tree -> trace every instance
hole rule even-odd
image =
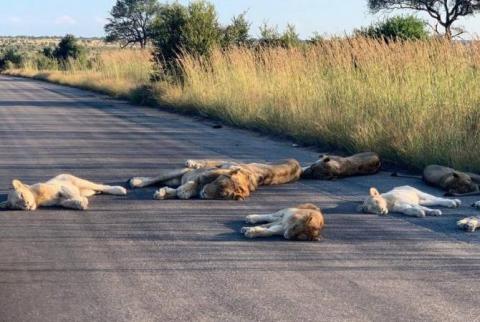
[[[188,19],[183,29],[184,39],[184,49],[191,54],[202,56],[208,55],[213,47],[219,44],[220,40],[220,28],[216,11],[214,6],[210,3],[201,0],[190,3],[187,9],[188,11]]]
[[[223,47],[227,47],[231,45],[241,46],[242,45],[246,45],[250,39],[249,32],[251,24],[246,19],[246,14],[245,12],[241,14],[232,18],[231,24],[226,27],[222,30],[222,38],[221,42]]]
[[[215,9],[213,5],[205,1],[193,1],[186,7],[176,2],[172,4],[167,4],[160,7],[157,16],[152,25],[152,40],[154,47],[154,59],[156,63],[164,64],[169,68],[177,69],[176,61],[179,54],[183,52],[197,56],[208,56],[213,48],[220,44],[220,39],[221,31]],[[153,75],[156,78],[160,75]]]
[[[152,40],[154,48],[154,60],[159,63],[170,63],[176,59],[184,44],[184,38],[183,31],[187,22],[188,17],[188,13],[185,7],[177,3],[174,3],[170,5],[165,5],[160,8],[156,17],[152,25]]]
[[[444,35],[448,40],[462,33],[453,34],[454,30],[452,26],[460,17],[464,16],[473,15],[476,11],[480,10],[480,0],[368,0],[369,7],[372,11],[377,12],[381,10],[402,9],[406,9],[425,12],[436,21],[435,30],[438,34],[438,24],[444,28]]]
[[[424,39],[428,37],[427,26],[424,21],[414,16],[398,16],[389,18],[381,22],[359,30],[355,30],[355,35],[365,37],[388,40],[413,40]]]
[[[117,0],[117,1],[110,13],[112,17],[108,18],[109,22],[104,28],[107,35],[106,40],[111,42],[114,41],[118,41],[125,47],[130,45],[139,44],[141,48],[145,48],[151,36],[151,32],[150,27],[159,7],[157,0]]]
[[[77,39],[72,35],[68,34],[62,38],[60,42],[54,50],[53,55],[57,60],[61,60],[65,61],[69,59],[78,59],[82,57],[85,53],[84,48],[78,44]]]

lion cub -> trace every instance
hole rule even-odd
[[[126,189],[119,186],[111,186],[99,184],[84,180],[68,174],[61,174],[43,183],[38,183],[31,185],[27,185],[18,180],[12,180],[12,188],[8,195],[7,201],[0,203],[0,208],[16,210],[35,210],[39,207],[44,206],[61,206],[65,208],[81,210],[87,209],[88,205],[88,201],[87,197],[100,193],[116,195],[126,195]]]
[[[456,208],[461,205],[461,201],[457,199],[450,199],[440,198],[423,192],[410,186],[401,186],[381,195],[376,188],[371,188],[369,197],[365,200],[363,204],[359,206],[358,211],[382,215],[386,215],[390,212],[402,213],[410,216],[423,217],[427,215],[436,216],[442,215],[441,210],[427,208],[426,206],[439,206],[452,208]]]
[[[246,216],[246,222],[252,224],[263,222],[268,222],[266,224],[250,227],[244,227],[240,230],[247,238],[266,237],[277,235],[283,235],[285,239],[306,240],[314,241],[320,239],[320,233],[324,226],[324,218],[319,208],[312,204],[303,204],[292,208],[284,209],[274,213],[261,215],[254,214]]]

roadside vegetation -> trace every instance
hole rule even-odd
[[[49,49],[38,50],[33,54],[15,56],[15,51],[0,53],[0,64],[5,73],[37,78],[98,91],[139,102],[167,106],[176,111],[200,113],[234,125],[287,136],[307,144],[327,145],[350,152],[374,150],[385,158],[420,168],[426,164],[437,163],[480,172],[480,93],[477,89],[480,77],[480,43],[472,41],[467,44],[446,38],[430,35],[424,22],[412,16],[395,17],[357,31],[351,37],[326,39],[317,35],[308,40],[301,40],[292,25],[282,32],[273,26],[263,25],[258,40],[249,37],[249,24],[244,15],[235,16],[227,27],[219,24],[213,6],[205,2],[195,2],[188,6],[175,4],[161,6],[147,33],[152,37],[146,49],[134,48],[125,49],[106,47],[79,49],[79,55],[59,56],[62,41]],[[73,37],[67,44],[74,47],[77,43]]]

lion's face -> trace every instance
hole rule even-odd
[[[388,207],[387,202],[381,195],[376,188],[371,188],[370,190],[370,194],[359,208],[358,210],[364,213],[368,213],[382,215],[387,215],[389,211],[388,212]]]
[[[314,212],[310,211],[308,214],[304,214],[298,213],[294,215],[292,219],[293,223],[287,229],[284,234],[284,239],[295,240],[312,241],[319,240],[320,236],[320,233],[324,226],[324,219],[321,213],[316,211]]]
[[[306,169],[303,175],[304,178],[313,178],[311,179],[328,177],[338,172],[341,165],[338,161],[328,156],[320,155],[319,160],[317,161]]]
[[[249,177],[239,170],[234,170],[231,174],[227,175],[222,175],[218,177],[212,182],[204,186],[200,193],[200,197],[203,199],[215,199],[238,200],[243,200],[247,198],[250,194],[249,183]]]
[[[35,197],[29,187],[18,180],[12,180],[12,188],[9,192],[7,202],[7,208],[15,210],[35,210],[37,206],[36,205]]]
[[[472,181],[471,177],[464,173],[460,172],[453,172],[446,180],[447,189],[449,193],[455,193],[460,194],[474,192],[478,192],[479,188],[477,184]]]

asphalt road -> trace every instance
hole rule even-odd
[[[32,213],[15,211],[0,211],[0,321],[21,321],[262,321],[480,321],[480,233],[467,234],[455,228],[456,219],[476,212],[468,207],[446,211],[444,217],[420,219],[396,215],[385,217],[355,213],[356,202],[362,199],[373,184],[383,191],[402,184],[411,184],[428,191],[440,194],[415,179],[390,178],[387,172],[376,176],[352,178],[330,182],[305,181],[283,186],[262,188],[246,201],[156,201],[151,199],[153,189],[132,190],[127,197],[97,196],[90,200],[90,210],[83,212],[58,209],[42,209]],[[155,175],[156,169],[179,166],[186,158],[229,158],[248,161],[271,161],[293,157],[304,163],[314,161],[318,153],[312,150],[292,147],[291,143],[231,128],[214,129],[208,122],[153,109],[133,106],[85,91],[17,78],[0,77],[0,201],[5,198],[11,179],[19,178],[28,183],[40,181],[64,172],[107,183],[122,183],[134,175]],[[304,202],[312,202],[324,209],[327,225],[322,242],[290,242],[277,238],[251,241],[238,234],[246,214],[272,211]],[[467,205],[474,199],[465,199]]]

